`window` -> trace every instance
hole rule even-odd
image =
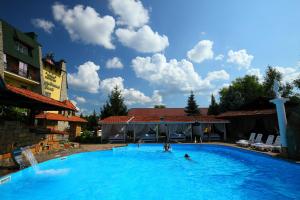
[[[3,62],[6,63],[7,63],[7,59],[6,54],[3,54]]]
[[[27,77],[27,66],[28,68],[27,64],[20,61],[19,64],[19,75],[24,76],[22,77]]]
[[[5,71],[7,68],[7,57],[5,53],[3,53],[3,57],[4,67]]]
[[[16,43],[16,50],[24,54],[29,55],[29,52],[28,47],[18,41],[14,42]]]
[[[45,92],[45,96],[50,97],[51,97],[51,93],[47,92]]]

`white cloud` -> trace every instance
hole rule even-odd
[[[149,19],[148,13],[147,9],[144,8],[140,0],[110,0],[109,2],[110,6],[114,13],[118,16],[117,20],[117,24],[124,25],[126,25],[130,27],[140,27],[148,23]]]
[[[44,19],[38,18],[34,18],[36,19],[32,19],[31,22],[35,27],[43,29],[44,31],[48,33],[52,33],[52,31],[55,26],[52,22]]]
[[[213,49],[212,51],[213,43],[213,42],[209,40],[200,40],[193,48],[187,52],[187,56],[190,60],[194,62],[199,63],[203,62],[204,60],[208,60],[213,58],[214,54]]]
[[[230,76],[225,70],[221,70],[217,71],[213,71],[208,73],[206,79],[207,80],[211,81],[218,80],[229,80]]]
[[[111,69],[122,69],[123,67],[123,65],[121,61],[118,57],[114,57],[111,59],[107,60],[106,64],[106,68]]]
[[[116,34],[118,38],[118,39],[123,45],[136,50],[137,51],[145,53],[155,52],[159,52],[164,50],[169,44],[168,37],[165,35],[160,36],[158,32],[153,32],[153,30],[148,25],[144,25],[144,26],[140,28],[136,31],[131,29],[128,29],[120,28],[116,30]]]
[[[248,52],[244,49],[242,49],[237,51],[229,50],[228,55],[227,63],[232,63],[238,65],[239,69],[246,68],[244,69],[248,69],[251,65],[251,63],[254,57],[253,55],[246,53]]]
[[[124,89],[123,94],[125,99],[125,103],[126,101],[127,105],[140,104],[145,105],[149,105],[153,106],[154,105],[162,104],[162,96],[160,95],[158,90],[155,90],[152,95],[151,97],[147,96],[143,93],[139,91],[132,88],[128,88],[130,89]]]
[[[169,92],[189,92],[192,90],[196,92],[201,92],[209,90],[215,87],[211,81],[221,80],[225,80],[229,79],[229,74],[224,70],[217,71],[208,73],[207,77],[203,79],[200,76],[195,70],[192,63],[184,59],[179,61],[172,59],[168,62],[163,54],[155,54],[151,57],[137,57],[132,60],[132,67],[137,77],[141,78],[147,81],[153,85],[159,86],[161,88]]]
[[[300,77],[300,67],[296,66],[297,67],[285,67],[277,66],[273,68],[277,69],[280,73],[282,73],[283,82],[290,82],[290,83],[294,81],[295,80]]]
[[[249,69],[248,69],[246,73],[249,75],[254,75],[258,77],[259,81],[259,82],[263,82],[263,74],[262,76],[261,72],[259,68],[251,68]]]
[[[219,54],[219,55],[215,57],[215,60],[223,60],[224,56],[223,54]]]
[[[100,86],[101,90],[103,91],[107,94],[108,94],[117,86],[121,91],[125,89],[124,88],[123,81],[125,80],[121,77],[111,77],[113,78],[108,78],[101,81]]]
[[[111,77],[113,78],[108,78],[101,81],[100,87],[103,92],[107,94],[108,94],[117,86],[121,92],[127,105],[139,104],[142,105],[152,105],[161,104],[162,102],[162,97],[157,90],[154,91],[152,96],[151,97],[147,96],[143,93],[140,91],[133,88],[125,88],[124,85],[124,79],[121,77]]]
[[[93,111],[85,108],[81,108],[79,112],[81,112],[79,113],[85,116],[90,115],[94,112]]]
[[[115,21],[113,17],[107,16],[101,17],[99,13],[96,12],[93,8],[88,6],[86,8],[82,5],[76,5],[73,9],[69,9],[65,6],[59,3],[55,3],[52,7],[53,14],[56,21],[58,21],[62,23],[69,34],[72,40],[78,40],[82,41],[87,44],[99,45],[103,46],[108,49],[113,49],[115,48],[111,41],[111,34],[113,33],[115,25]]]
[[[77,102],[82,103],[86,103],[86,99],[84,97],[76,96],[75,98]]]
[[[75,89],[85,91],[91,93],[97,93],[99,89],[99,84],[100,80],[99,76],[97,72],[100,68],[100,66],[90,61],[88,61],[78,67],[78,72],[68,74],[68,81],[69,85],[73,87]]]

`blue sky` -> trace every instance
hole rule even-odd
[[[164,104],[168,107],[185,107],[187,96],[191,90],[195,91],[197,102],[201,107],[208,106],[211,92],[217,95],[218,90],[227,85],[236,78],[248,74],[256,74],[262,79],[266,66],[270,65],[274,66],[284,74],[284,81],[291,81],[300,75],[300,11],[300,1],[270,0],[251,0],[246,1],[234,0],[221,1],[215,0],[191,0],[187,1],[175,0],[136,1],[130,0],[56,1],[11,1],[1,0],[0,17],[23,31],[35,31],[43,48],[43,53],[54,52],[56,59],[64,58],[67,62],[69,87],[69,98],[75,101],[82,112],[88,113],[95,109],[99,111],[100,106],[105,102],[107,95],[116,84],[120,87],[129,107],[151,107],[155,104]]]

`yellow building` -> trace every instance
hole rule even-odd
[[[42,76],[41,80],[42,84],[42,91],[44,95],[54,99],[57,100],[62,101],[67,100],[67,79],[66,64],[64,60],[61,60],[57,62],[53,60],[53,55],[49,54],[43,59],[42,73],[41,71]]]
[[[66,64],[64,60],[56,61],[54,59],[53,54],[48,54],[42,59],[41,76],[42,93],[46,96],[56,100],[64,102],[77,109],[68,99],[67,90],[67,77]],[[42,113],[36,117],[40,123],[54,131],[62,133],[69,135],[70,139],[74,139],[75,137],[80,136],[82,123],[86,123],[86,120],[79,118],[81,117],[76,116],[74,111],[67,110],[65,111],[50,111]]]

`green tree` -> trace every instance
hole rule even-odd
[[[90,115],[85,119],[87,120],[86,129],[92,131],[96,130],[98,126],[98,122],[99,118],[96,113],[95,110],[94,110],[92,115]]]
[[[220,109],[218,104],[215,99],[214,95],[212,93],[211,97],[211,101],[210,105],[208,109],[208,114],[211,115],[216,115],[220,113]]]
[[[299,89],[300,89],[300,77],[293,82],[295,86]]]
[[[224,88],[220,90],[219,95],[220,93],[220,111],[223,112],[230,110],[236,110],[240,108],[244,103],[245,102],[240,91],[236,91],[233,86],[229,86],[228,88]]]
[[[154,105],[154,108],[166,108],[166,106],[164,105]]]
[[[229,110],[236,110],[240,108],[241,106],[252,103],[254,100],[263,95],[263,88],[261,84],[259,82],[257,76],[249,75],[247,75],[241,78],[238,78],[232,82],[232,83],[228,88],[224,88],[220,90],[219,95],[220,93],[220,110],[223,112]]]
[[[188,115],[199,115],[200,113],[199,109],[194,96],[193,91],[191,91],[191,93],[189,97],[187,102],[187,106],[185,107],[185,111],[187,114]]]
[[[101,119],[111,116],[118,116],[127,115],[127,107],[124,102],[124,98],[122,96],[121,92],[118,88],[117,86],[116,86],[108,97],[108,101],[104,104],[100,111],[100,115]]]
[[[282,75],[279,71],[274,68],[270,66],[268,66],[266,72],[263,83],[264,93],[265,96],[270,99],[275,97],[274,90],[273,92],[273,87],[275,80],[279,81],[279,83],[282,79]]]
[[[293,96],[293,85],[289,83],[287,83],[283,85],[282,84],[281,89],[282,97],[288,98],[289,97]]]

